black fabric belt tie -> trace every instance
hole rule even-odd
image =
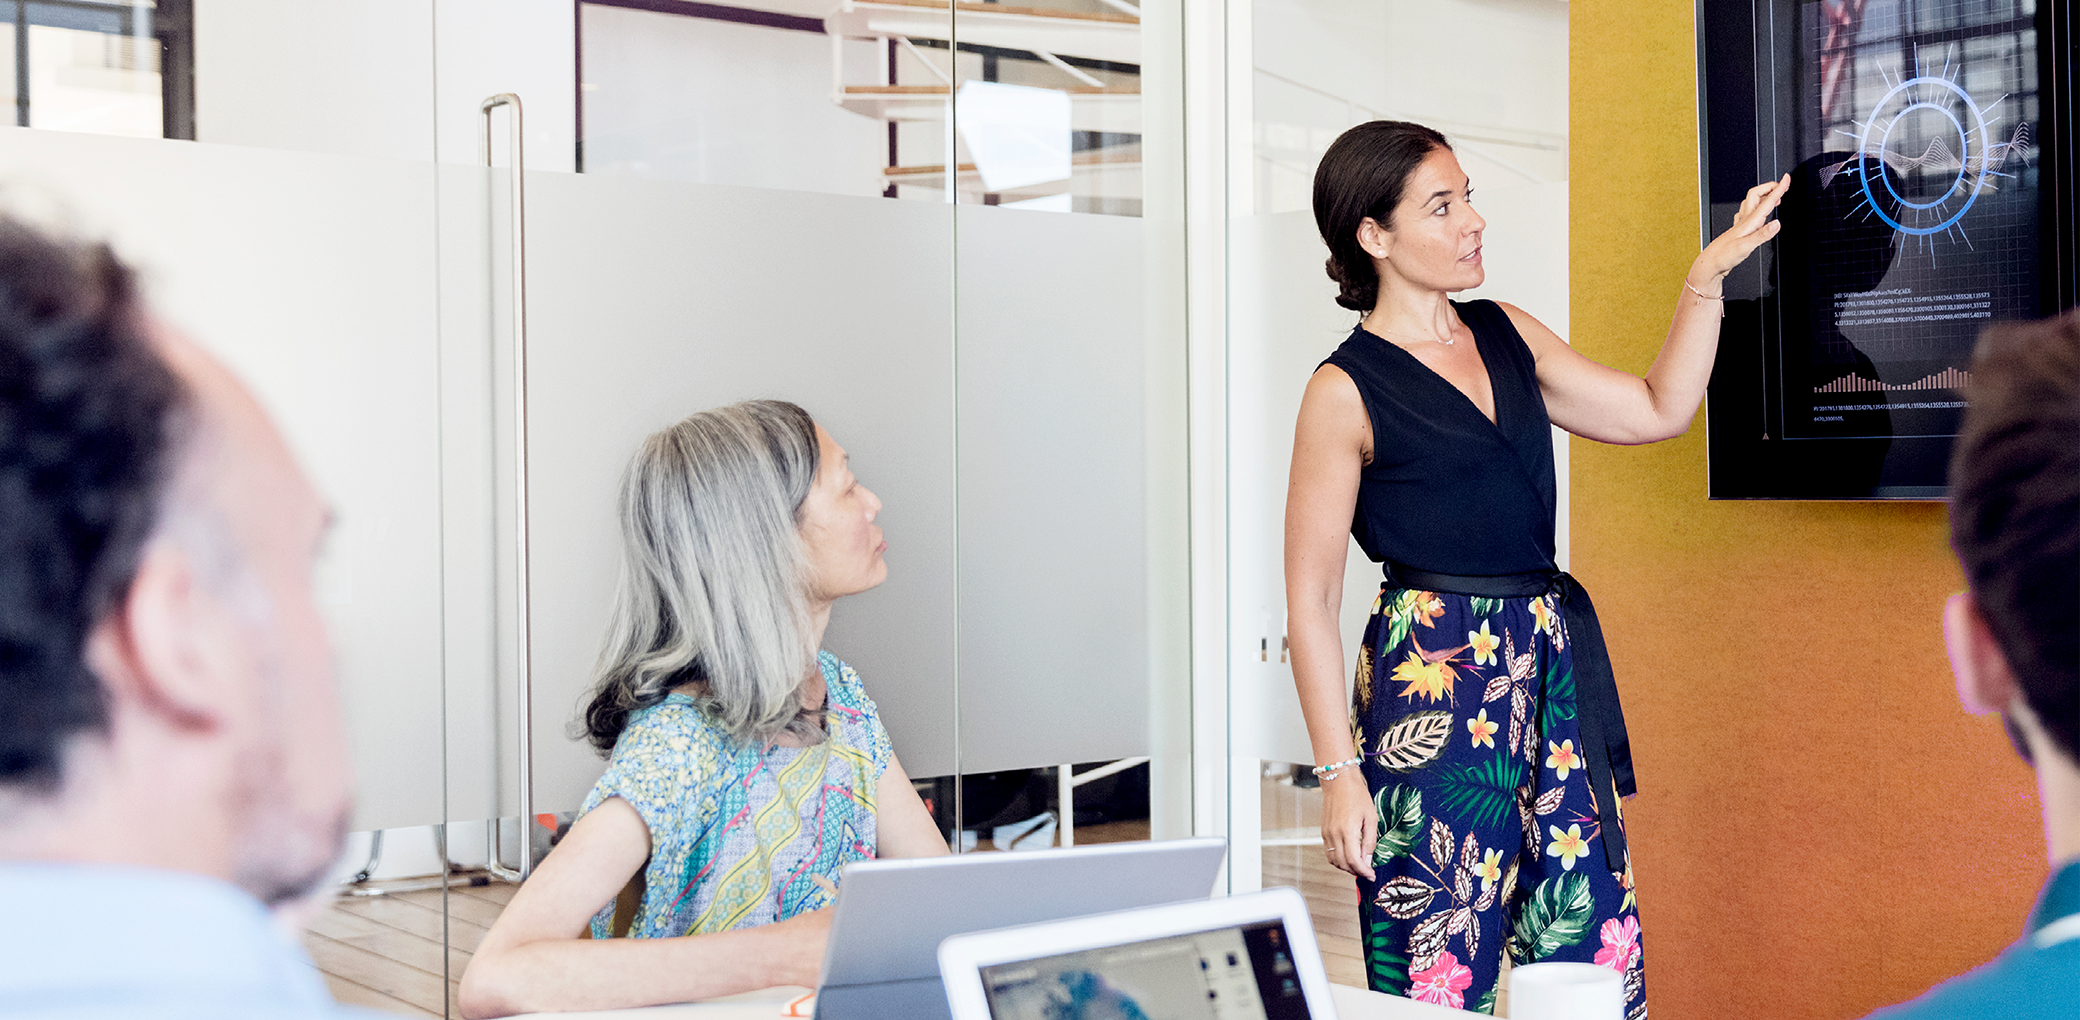
[[[1386,583],[1399,588],[1491,598],[1528,598],[1557,593],[1573,654],[1578,720],[1586,772],[1600,810],[1609,812],[1614,823],[1618,805],[1603,803],[1615,788],[1618,796],[1629,797],[1637,792],[1628,736],[1609,655],[1592,601],[1580,583],[1570,573],[1554,570],[1501,575],[1474,576],[1439,574],[1389,562],[1384,565]],[[1620,824],[1600,824],[1609,869],[1620,872],[1626,869],[1626,841]]]

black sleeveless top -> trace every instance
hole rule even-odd
[[[1555,570],[1556,488],[1550,422],[1536,377],[1534,356],[1501,307],[1489,300],[1452,304],[1474,336],[1491,383],[1498,420],[1491,422],[1462,392],[1408,352],[1360,327],[1323,364],[1337,366],[1355,382],[1372,424],[1374,457],[1363,469],[1351,533],[1370,558],[1442,574],[1497,575]]]

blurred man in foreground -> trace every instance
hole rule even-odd
[[[2080,1016],[2080,550],[2080,317],[2069,315],[2045,323],[1994,327],[1982,338],[1972,367],[1971,402],[1950,468],[1952,540],[1970,589],[1950,599],[1945,612],[1945,638],[1961,698],[1973,711],[2001,713],[2018,750],[2038,773],[2052,874],[2022,940],[1985,967],[1939,986],[1919,999],[1874,1014],[1883,1020]]]
[[[268,908],[297,899],[321,881],[339,849],[349,804],[349,774],[326,637],[311,591],[312,564],[328,522],[327,510],[252,396],[219,364],[157,322],[141,304],[130,273],[106,247],[61,240],[10,219],[0,219],[0,1017],[333,1017],[342,1015],[306,958],[273,921]]]

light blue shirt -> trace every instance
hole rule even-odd
[[[366,1020],[382,1015],[335,1004],[315,967],[298,945],[278,932],[267,910],[250,895],[223,881],[183,872],[142,868],[35,862],[0,862],[0,1019],[63,1018],[74,1020],[169,1020],[174,1018]]]
[[[2029,922],[2029,934],[1994,960],[1963,976],[1945,982],[1914,1001],[1873,1013],[1869,1020],[1992,1020],[1996,1018],[2080,1018],[2080,862],[2066,865],[2051,877]]]

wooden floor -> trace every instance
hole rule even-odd
[[[1355,882],[1351,876],[1328,865],[1320,847],[1268,847],[1263,850],[1263,885],[1267,888],[1287,885],[1299,890],[1307,902],[1330,982],[1363,987],[1366,982],[1362,949],[1358,937],[1358,914]]]
[[[411,1017],[448,1016],[457,983],[475,948],[517,887],[501,883],[471,888],[458,887],[448,893],[448,968],[444,979],[442,963],[443,930],[442,891],[437,889],[368,897],[341,897],[314,920],[304,935],[305,946],[338,1001]]]
[[[1263,887],[1290,886],[1299,890],[1307,902],[1331,982],[1363,987],[1366,982],[1363,955],[1358,936],[1357,892],[1353,877],[1328,865],[1320,845],[1268,846],[1262,849]],[[1321,798],[1319,788],[1295,786],[1288,775],[1263,778],[1260,789],[1262,826],[1268,834],[1312,835],[1319,832]]]
[[[437,889],[367,897],[343,896],[317,916],[304,935],[304,944],[338,1001],[410,1017],[442,1017],[453,1003],[456,985],[473,952],[518,886],[497,883],[485,886],[449,890],[447,971],[444,978],[442,892]],[[1328,866],[1318,847],[1268,847],[1264,852],[1264,885],[1297,887],[1308,901],[1331,981],[1364,986],[1364,964],[1356,933],[1357,915],[1355,886],[1349,876]],[[1075,838],[1078,845],[1148,839],[1150,829],[1146,820],[1078,827]],[[1280,821],[1297,821],[1298,812]]]

